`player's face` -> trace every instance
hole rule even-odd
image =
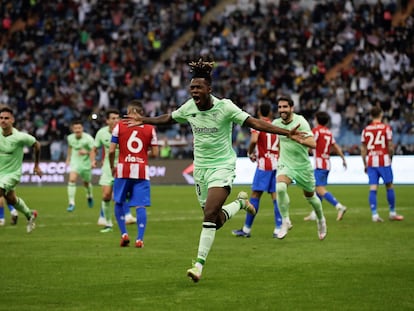
[[[291,120],[293,111],[293,106],[290,106],[288,102],[283,100],[282,100],[278,102],[278,112],[280,116],[284,122],[288,122]]]
[[[107,117],[106,123],[109,127],[112,130],[118,122],[119,122],[120,118],[119,114],[111,113],[110,112],[108,119]]]
[[[8,112],[1,112],[0,115],[0,125],[3,130],[6,130],[12,128],[14,121],[14,117]]]
[[[190,87],[190,92],[191,96],[193,99],[199,110],[207,110],[211,108],[212,106],[210,95],[211,91],[211,88],[207,82],[204,78],[194,78],[191,80]]]
[[[81,138],[83,131],[83,126],[80,124],[75,124],[73,125],[72,126],[72,132],[75,134],[76,138]]]

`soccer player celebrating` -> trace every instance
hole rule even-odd
[[[331,165],[330,160],[330,155],[331,149],[341,157],[343,166],[346,170],[347,164],[341,148],[336,142],[332,133],[328,127],[327,127],[330,120],[329,114],[324,111],[320,111],[315,114],[315,121],[316,125],[312,130],[316,144],[316,149],[312,148],[315,162],[315,168],[314,172],[316,183],[316,192],[321,201],[324,199],[337,209],[337,221],[342,220],[343,217],[346,211],[346,206],[342,205],[326,188]],[[316,215],[313,210],[308,216],[304,218],[305,221],[316,220]]]
[[[151,124],[156,125],[188,122],[191,126],[194,137],[194,177],[196,193],[204,214],[198,249],[197,258],[192,268],[187,270],[187,274],[195,283],[200,280],[204,264],[215,239],[216,231],[227,221],[241,209],[246,210],[250,213],[255,214],[255,209],[248,199],[247,193],[241,191],[236,200],[226,205],[223,205],[230,193],[235,174],[236,155],[233,149],[231,140],[233,124],[238,124],[275,134],[286,135],[298,141],[302,141],[302,134],[297,132],[294,126],[290,130],[282,129],[262,120],[252,117],[238,107],[229,99],[220,99],[212,95],[212,82],[211,73],[214,63],[201,60],[189,64],[193,75],[189,86],[191,98],[170,114],[165,114],[155,117],[148,117],[129,115],[125,122],[131,125]]]
[[[89,134],[85,132],[81,120],[73,120],[71,126],[72,134],[68,135],[67,139],[68,145],[68,150],[67,154],[66,165],[70,166],[70,169],[67,188],[69,205],[67,209],[68,212],[73,212],[75,209],[76,182],[79,175],[83,181],[87,196],[87,204],[91,209],[93,206],[93,189],[91,181],[92,177],[92,172],[91,153],[94,146],[94,138]]]
[[[115,127],[112,133],[111,143],[109,149],[109,165],[115,177],[114,186],[115,215],[121,234],[121,239],[120,246],[125,247],[129,245],[130,241],[125,222],[125,215],[123,207],[128,196],[128,205],[136,208],[137,237],[134,245],[138,248],[144,247],[144,237],[147,221],[147,214],[146,207],[151,206],[150,193],[150,180],[148,164],[148,154],[150,150],[150,157],[157,157],[159,152],[158,142],[156,132],[154,127],[150,125],[142,125],[135,127],[129,127],[120,121]],[[143,115],[143,110],[142,104],[138,101],[134,100],[129,103],[127,108],[127,112],[129,116]],[[119,155],[117,164],[115,167],[115,153],[119,145]]]
[[[395,194],[393,184],[393,174],[391,165],[393,153],[392,130],[390,126],[382,122],[383,113],[380,107],[372,107],[370,114],[372,118],[372,122],[363,129],[361,136],[361,154],[366,174],[367,173],[369,181],[369,201],[373,222],[383,222],[378,213],[377,208],[377,191],[379,183],[379,179],[382,178],[386,188],[386,196],[389,206],[389,220],[402,221],[405,217],[396,213],[395,200]]]
[[[294,180],[298,186],[302,188],[306,199],[315,211],[318,231],[318,236],[320,240],[324,240],[327,234],[327,228],[321,202],[315,193],[315,181],[313,169],[309,159],[308,148],[314,149],[316,145],[310,126],[304,117],[294,113],[294,101],[289,97],[280,97],[277,101],[280,117],[273,121],[273,124],[282,128],[289,130],[299,123],[299,130],[309,133],[300,144],[285,137],[280,136],[280,150],[278,164],[276,189],[277,193],[280,211],[282,215],[282,225],[281,229],[277,235],[277,238],[282,239],[287,235],[288,231],[292,227],[289,216],[289,207],[290,199],[287,192],[287,188]]]
[[[13,110],[7,107],[0,108],[0,126],[2,130],[0,134],[0,197],[4,197],[9,205],[13,205],[19,211],[24,214],[28,221],[26,229],[28,233],[32,232],[35,227],[35,221],[37,217],[37,211],[29,209],[23,199],[16,196],[15,188],[20,181],[22,165],[24,153],[23,151],[25,147],[33,147],[34,163],[34,173],[42,177],[42,172],[39,166],[40,154],[40,143],[31,135],[19,131],[13,127],[14,119]]]
[[[278,135],[259,131],[251,128],[251,134],[250,143],[248,149],[248,156],[252,162],[257,162],[257,165],[252,185],[252,190],[250,202],[255,208],[256,212],[255,216],[249,213],[246,214],[245,222],[241,230],[232,230],[233,235],[240,237],[250,237],[252,225],[259,209],[260,200],[264,191],[267,191],[271,196],[273,203],[275,226],[273,233],[273,237],[276,237],[280,229],[282,222],[281,216],[278,208],[276,194],[276,176],[277,160],[279,153],[279,140]],[[259,107],[258,115],[260,119],[270,123],[272,122],[272,112],[271,105],[267,103],[262,103]]]

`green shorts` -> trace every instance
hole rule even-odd
[[[314,171],[312,167],[303,169],[292,169],[285,166],[283,167],[278,167],[277,172],[277,176],[284,175],[285,175],[295,182],[295,183],[305,191],[310,192],[314,192],[315,190],[315,182]]]
[[[0,188],[4,189],[6,194],[11,191],[13,191],[20,181],[20,176],[8,174],[9,175],[0,176]]]
[[[103,171],[100,177],[99,181],[99,185],[102,186],[113,186],[114,180],[114,176],[113,178],[112,174],[109,174]]]
[[[80,176],[83,181],[87,182],[91,182],[92,176],[92,172],[91,168],[86,168],[88,169],[79,169],[77,170],[71,169],[71,172],[75,172],[76,173]]]
[[[235,169],[219,168],[196,169],[195,167],[193,174],[197,196],[200,206],[204,208],[206,200],[207,199],[208,189],[214,187],[229,187],[231,190],[235,176]]]

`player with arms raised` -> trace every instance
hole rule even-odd
[[[368,175],[370,191],[369,192],[369,201],[373,222],[383,222],[377,211],[377,191],[379,183],[381,177],[386,187],[386,196],[389,206],[389,220],[402,221],[405,217],[396,213],[395,202],[395,193],[393,185],[393,173],[391,165],[393,153],[392,130],[390,126],[382,122],[383,113],[380,107],[373,107],[370,113],[373,121],[365,127],[361,135],[361,154],[365,171]]]
[[[147,117],[128,115],[126,122],[131,125],[151,124],[155,125],[181,123],[190,123],[194,137],[194,178],[197,197],[204,214],[196,261],[191,268],[187,270],[187,275],[195,282],[199,281],[208,255],[215,239],[216,231],[220,228],[242,208],[255,215],[255,210],[249,201],[247,193],[241,191],[235,201],[224,205],[230,193],[235,175],[236,155],[232,146],[232,133],[233,125],[237,124],[276,134],[285,135],[297,141],[302,141],[302,133],[297,132],[297,125],[288,130],[277,127],[263,120],[257,119],[244,112],[229,99],[220,99],[212,94],[212,81],[211,72],[214,66],[214,62],[206,62],[201,59],[197,62],[189,63],[193,75],[189,87],[191,97],[175,111],[155,117]]]

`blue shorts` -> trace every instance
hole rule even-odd
[[[115,203],[124,203],[128,197],[128,205],[132,207],[133,206],[151,206],[150,195],[150,180],[141,179],[115,178],[113,187],[114,199]]]
[[[274,193],[276,190],[276,170],[261,170],[257,168],[253,179],[252,188],[253,191],[258,191],[263,192]]]
[[[318,186],[326,186],[328,177],[330,171],[325,169],[315,169],[314,171],[315,181],[315,185]]]
[[[388,184],[393,182],[393,174],[391,166],[387,166],[385,167],[367,167],[367,172],[369,180],[369,185],[378,185],[379,183],[380,176],[383,180],[384,184]]]

